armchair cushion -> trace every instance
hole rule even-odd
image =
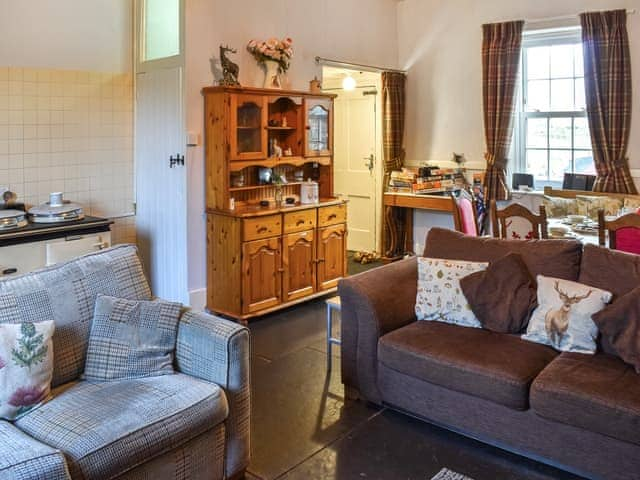
[[[63,452],[67,459],[70,472],[74,478],[113,478],[153,458],[182,445],[222,423],[228,415],[228,405],[223,391],[219,386],[180,374],[155,377],[95,383],[85,381],[74,384],[55,396],[53,400],[24,416],[16,422],[16,426],[32,437]]]
[[[61,452],[30,437],[8,422],[0,421],[0,479],[41,480],[70,480],[64,457]]]
[[[229,406],[229,415],[225,423],[226,431],[226,476],[230,477],[245,469],[249,462],[250,452],[249,434],[250,430],[250,343],[249,330],[241,325],[202,312],[187,311],[182,317],[179,324],[176,352],[176,368],[181,372],[220,385],[225,391]]]

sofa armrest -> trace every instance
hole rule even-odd
[[[176,367],[181,372],[220,385],[225,391],[229,405],[229,415],[225,423],[226,436],[225,457],[226,478],[230,478],[248,467],[250,452],[250,337],[248,328],[233,322],[201,312],[188,311],[182,315],[178,328],[178,335],[176,351]]]
[[[415,303],[417,291],[417,259],[414,257],[403,260],[350,277],[339,282],[338,290],[341,300],[341,365],[342,381],[348,388],[357,390],[360,395],[369,401],[380,404],[381,396],[377,386],[377,348],[379,338],[385,334],[415,321]]]

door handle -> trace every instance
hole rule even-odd
[[[375,160],[374,154],[371,154],[367,157],[362,157],[366,160],[367,160],[364,165],[368,168],[370,172],[372,172],[374,168],[374,164]]]

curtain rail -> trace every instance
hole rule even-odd
[[[406,70],[402,70],[391,68],[387,68],[371,65],[361,64],[325,58],[318,56],[315,57],[316,64],[328,66],[339,67],[362,70],[365,71],[375,72],[377,73],[386,71],[400,73],[405,74],[408,72]]]
[[[572,20],[578,18],[579,14],[575,14],[573,15],[568,15],[552,17],[532,19],[525,20],[525,24],[535,23],[539,23],[556,21],[567,20]],[[626,12],[628,15],[637,13],[637,9],[627,9]]]

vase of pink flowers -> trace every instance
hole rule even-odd
[[[293,54],[292,43],[294,42],[288,37],[281,40],[275,38],[271,38],[265,41],[258,41],[253,39],[247,44],[247,49],[265,70],[264,88],[282,88],[280,75],[284,73],[289,69],[291,58]]]

